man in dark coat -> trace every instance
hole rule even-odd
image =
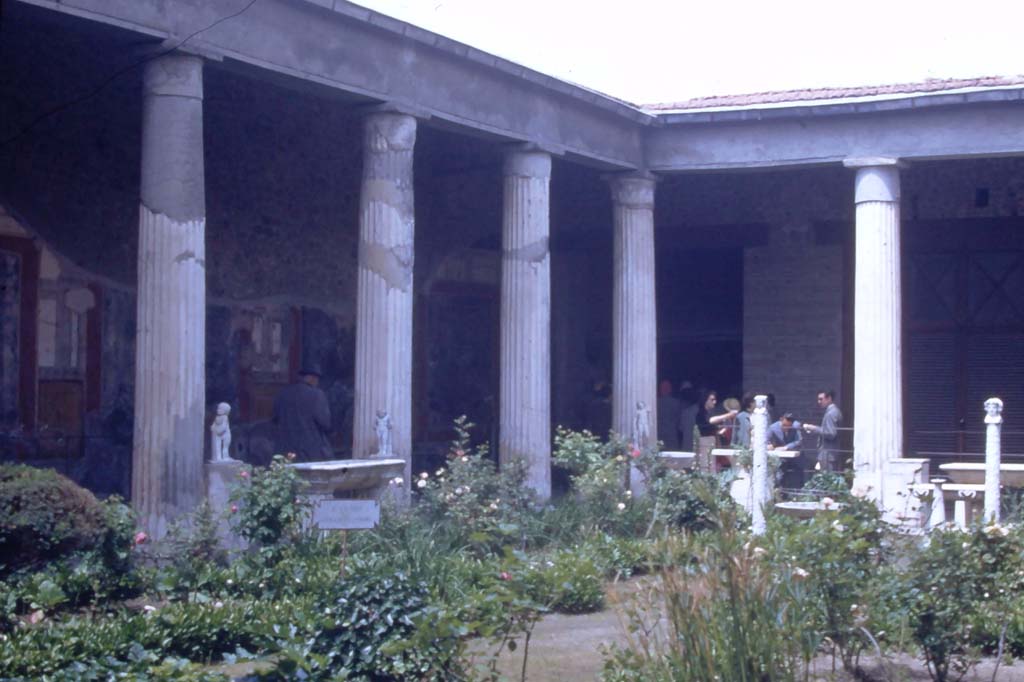
[[[311,366],[300,371],[298,381],[280,391],[274,401],[273,421],[277,428],[276,446],[279,454],[295,453],[297,461],[320,461],[333,458],[333,451],[327,438],[331,425],[331,416],[326,394],[318,387],[320,376],[319,368]]]

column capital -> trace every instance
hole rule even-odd
[[[143,92],[145,96],[175,96],[203,100],[203,57],[176,52],[158,57],[146,63],[143,76]]]
[[[551,153],[532,143],[526,143],[509,148],[506,155],[503,171],[505,176],[516,176],[541,179],[549,179],[551,174],[552,158]]]
[[[417,127],[417,119],[410,114],[387,110],[379,110],[368,114],[364,119],[366,151],[379,153],[393,151],[399,152],[412,150],[415,144]]]
[[[842,163],[844,167],[856,169],[872,167],[888,167],[905,168],[908,164],[904,161],[895,157],[871,156],[863,157],[851,157],[844,159]]]
[[[603,175],[603,179],[607,182],[611,190],[613,203],[618,206],[641,209],[654,209],[655,184],[661,179],[647,171],[635,171],[631,172]]]
[[[906,165],[896,159],[871,157],[867,158],[851,159],[844,160],[844,167],[856,169],[855,190],[854,200],[856,204],[868,202],[899,202],[901,194],[899,170]]]
[[[757,395],[754,397],[755,405],[754,414],[767,414],[767,395]]]
[[[432,116],[430,112],[425,109],[398,102],[387,101],[385,102],[367,105],[358,108],[358,110],[363,112],[368,118],[378,114],[393,114],[409,116],[421,120],[429,120]]]

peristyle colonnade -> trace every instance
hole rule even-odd
[[[146,65],[144,78],[138,272],[138,319],[132,495],[145,529],[159,537],[174,517],[192,510],[203,496],[202,467],[205,378],[205,209],[202,124],[203,59],[176,53],[157,57]],[[381,409],[391,414],[394,454],[406,460],[405,486],[411,479],[414,222],[413,168],[418,120],[413,114],[384,106],[368,111],[364,120],[364,158],[360,200],[353,457],[366,457],[376,452],[375,415]],[[504,163],[500,337],[499,461],[525,460],[529,483],[542,500],[551,496],[551,334],[550,184],[552,152],[533,144],[509,145]],[[855,173],[856,233],[855,312],[856,412],[855,467],[858,478],[880,491],[884,458],[902,455],[902,422],[900,365],[899,166],[894,158],[848,160]],[[638,402],[650,409],[650,424],[657,424],[654,207],[656,176],[642,170],[608,176],[614,215],[613,312],[613,430],[630,435]]]

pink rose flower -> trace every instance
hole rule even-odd
[[[138,531],[134,537],[134,541],[135,545],[141,545],[145,543],[148,539],[148,535],[143,531]]]

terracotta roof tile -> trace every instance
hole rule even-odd
[[[923,82],[868,86],[814,88],[733,95],[707,96],[677,102],[640,105],[642,109],[652,111],[703,109],[715,107],[742,107],[763,104],[777,104],[819,101],[917,93],[929,93],[972,88],[1024,85],[1024,75],[1018,76],[994,76],[954,79],[929,79]]]

